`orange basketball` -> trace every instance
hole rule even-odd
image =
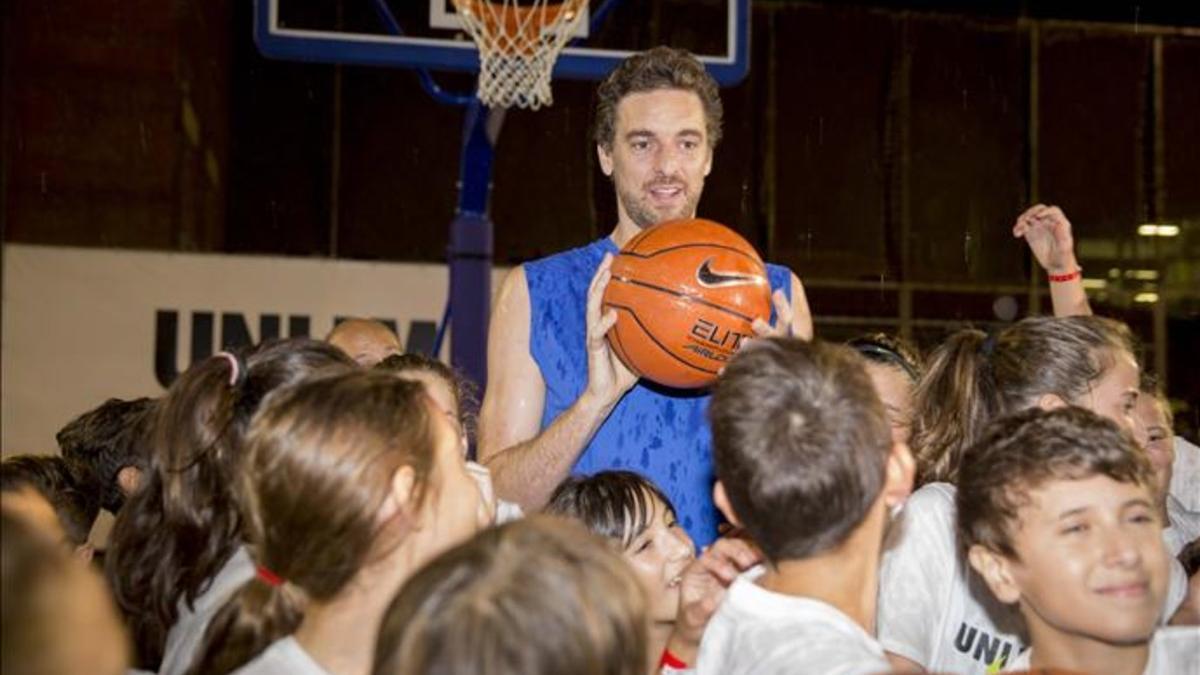
[[[677,388],[696,388],[710,384],[745,339],[753,336],[752,323],[755,318],[768,320],[771,308],[770,289],[765,266],[753,247],[735,232],[713,221],[694,219],[660,224],[636,235],[613,260],[610,280],[603,297],[604,310],[615,309],[619,318],[607,337],[614,351],[631,370],[662,385]]]

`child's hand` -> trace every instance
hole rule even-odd
[[[1069,274],[1075,272],[1078,268],[1074,250],[1071,224],[1061,209],[1056,206],[1037,204],[1028,209],[1018,217],[1013,228],[1013,237],[1024,238],[1041,266],[1048,274]]]
[[[744,571],[759,563],[762,558],[761,553],[745,540],[736,538],[722,538],[706,549],[683,573],[680,588],[680,601],[675,628],[668,642],[668,648],[674,655],[688,663],[693,664],[702,634],[709,620],[720,604],[729,585]]]

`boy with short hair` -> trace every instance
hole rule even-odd
[[[158,399],[144,398],[126,400],[111,398],[99,406],[80,415],[63,427],[55,436],[63,457],[67,459],[81,489],[93,496],[102,508],[115,515],[119,512],[127,497],[137,489],[143,471],[148,467],[149,439],[158,403]]]
[[[697,661],[698,673],[869,673],[891,670],[882,649],[873,636],[879,559],[889,507],[903,501],[911,488],[913,464],[906,445],[893,443],[887,418],[859,356],[844,346],[786,338],[770,338],[750,343],[732,360],[717,383],[710,408],[717,480],[713,498],[731,523],[742,526],[762,550],[767,563],[737,578],[704,633]]]
[[[1076,406],[1047,411],[1033,409],[993,421],[979,442],[967,451],[961,467],[957,495],[958,531],[969,561],[999,601],[1018,606],[1028,628],[1031,647],[1006,665],[1008,670],[1051,668],[1122,675],[1200,672],[1200,628],[1158,628],[1168,588],[1170,557],[1163,542],[1161,518],[1153,472],[1145,454],[1111,422]]]

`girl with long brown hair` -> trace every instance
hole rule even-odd
[[[478,493],[464,466],[458,431],[431,401],[423,385],[380,372],[358,371],[309,381],[274,396],[254,420],[247,437],[245,461],[237,485],[246,538],[256,563],[256,575],[238,590],[209,625],[204,646],[190,672],[205,675],[231,672],[360,675],[369,672],[379,623],[392,595],[411,574],[441,551],[469,537],[483,524]]]
[[[242,521],[231,485],[239,471],[243,435],[254,413],[270,392],[315,375],[352,368],[354,363],[337,349],[316,341],[295,339],[261,344],[244,356],[226,351],[199,362],[180,375],[158,405],[155,419],[150,424],[151,449],[148,468],[143,474],[139,485],[116,519],[105,561],[106,574],[133,634],[138,666],[165,675],[177,675],[185,670],[208,621],[231,589],[253,575],[253,565],[241,545]]]

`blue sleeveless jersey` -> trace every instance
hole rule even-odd
[[[706,412],[710,396],[705,389],[695,393],[661,389],[643,380],[626,393],[583,451],[574,467],[574,473],[589,474],[610,469],[624,469],[644,474],[660,487],[672,501],[680,522],[698,546],[706,546],[716,538],[719,518],[711,497],[714,480],[710,432]],[[543,430],[576,401],[587,385],[586,326],[586,298],[588,286],[605,253],[619,252],[612,239],[604,238],[588,245],[525,264],[531,312],[530,350],[545,382],[545,402],[541,425]],[[790,301],[790,271],[785,267],[767,264],[771,289],[783,289]]]

